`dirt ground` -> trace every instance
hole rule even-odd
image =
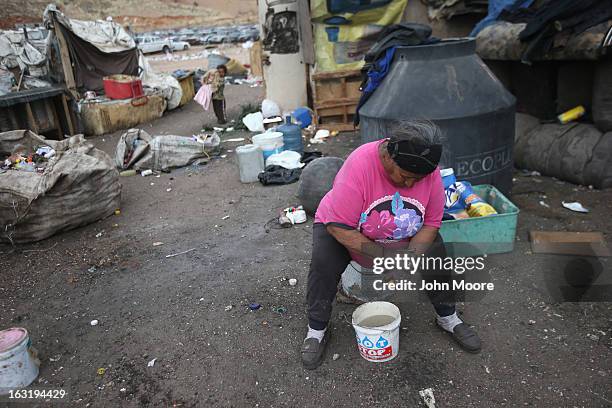
[[[28,329],[42,361],[39,377],[32,387],[64,388],[67,392],[66,406],[91,407],[318,407],[423,406],[418,391],[432,387],[438,407],[612,407],[612,302],[560,302],[553,295],[567,258],[532,253],[527,239],[528,230],[603,231],[610,241],[612,191],[597,191],[548,178],[516,175],[512,199],[521,209],[514,253],[488,256],[489,271],[496,289],[480,301],[462,304],[463,317],[476,327],[485,345],[478,356],[463,352],[434,325],[432,306],[423,301],[399,302],[402,314],[399,357],[389,363],[371,364],[359,356],[349,318],[354,306],[340,303],[333,309],[332,336],[325,362],[316,372],[303,370],[298,352],[306,329],[305,292],[311,245],[312,222],[288,229],[265,231],[264,225],[283,207],[296,204],[297,184],[273,187],[240,183],[234,153],[237,143],[224,143],[223,155],[204,166],[183,168],[158,177],[123,177],[121,214],[31,245],[0,246],[1,273],[0,288],[0,327],[22,326]],[[192,135],[213,118],[192,103],[142,127],[152,134]],[[263,99],[263,89],[231,84],[226,89],[230,118],[236,118],[239,104]],[[344,133],[316,148],[328,154],[344,157],[360,142],[357,134]],[[91,139],[112,156],[118,133]],[[561,207],[561,201],[580,201],[592,211],[587,214],[573,213]],[[602,279],[610,283],[610,260],[604,258]],[[223,134],[224,139],[249,136],[239,132]],[[249,302],[261,303],[261,310],[249,311]],[[298,286],[289,286],[287,278],[297,278]],[[42,402],[26,406],[64,406]],[[169,258],[165,256],[192,249],[189,253]],[[278,314],[276,307],[283,306],[287,312]],[[153,368],[146,365],[156,358]],[[551,208],[539,205],[544,200]]]

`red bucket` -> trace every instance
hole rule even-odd
[[[106,96],[111,99],[125,99],[141,97],[145,94],[144,93],[141,80],[137,77],[128,75],[112,75],[103,78],[103,85]]]

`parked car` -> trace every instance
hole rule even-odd
[[[189,43],[185,41],[171,41],[173,51],[182,50],[188,50],[190,47],[190,43]]]
[[[226,42],[226,36],[222,34],[213,34],[211,35],[206,37],[206,43],[209,44],[217,44],[221,43]]]
[[[138,43],[138,47],[141,49],[143,53],[149,53],[162,52],[166,53],[171,51],[174,49],[171,40],[167,38],[163,39],[161,37],[151,36],[144,36],[142,37],[137,37],[136,42]]]
[[[232,42],[230,43],[238,42],[240,37],[241,33],[237,31],[234,31],[227,34],[225,41],[226,42]]]

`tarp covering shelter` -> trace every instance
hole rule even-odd
[[[67,43],[75,75],[76,87],[81,91],[91,90],[98,91],[103,89],[103,77],[115,74],[139,75],[139,66],[138,62],[139,52],[134,41],[122,27],[114,22],[102,21],[84,21],[69,19],[59,12],[54,5],[49,5],[44,13],[44,22],[50,24],[52,12],[55,16],[56,25],[55,30],[61,30]]]

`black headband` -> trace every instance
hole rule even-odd
[[[392,137],[388,140],[387,148],[389,155],[400,168],[413,173],[425,175],[433,172],[436,168],[440,159],[442,151],[442,144],[424,144],[406,140],[398,140]]]

